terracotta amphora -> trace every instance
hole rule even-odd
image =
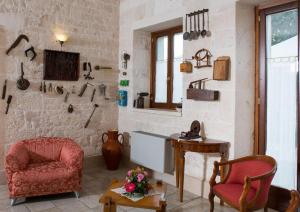
[[[102,153],[108,170],[114,170],[118,169],[120,161],[122,156],[122,152],[121,145],[124,139],[123,134],[119,134],[117,130],[110,130],[106,133],[103,133],[102,138]],[[119,140],[120,136],[122,138]]]

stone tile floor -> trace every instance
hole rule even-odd
[[[8,198],[6,185],[0,185],[0,212],[55,212],[98,212],[102,211],[102,206],[98,202],[99,198],[101,195],[109,185],[112,179],[122,179],[127,171],[129,167],[122,165],[118,171],[110,171],[106,170],[103,163],[99,161],[99,157],[98,159],[85,164],[83,179],[83,189],[80,198],[76,199],[73,193],[39,197],[32,198],[28,198],[26,202],[12,207],[10,206],[10,202]],[[209,212],[209,201],[188,192],[184,192],[184,202],[180,203],[178,200],[178,192],[177,188],[171,185],[167,185],[167,211],[174,212]],[[145,212],[150,210],[137,209],[125,207],[118,207],[118,211],[123,212]],[[229,212],[234,210],[226,206],[222,207],[216,203],[215,212]],[[96,166],[90,164],[98,164]]]

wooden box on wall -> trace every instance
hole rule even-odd
[[[193,69],[193,66],[191,62],[189,62],[185,61],[181,63],[180,66],[180,72],[191,73]]]
[[[226,56],[222,56],[224,57],[218,57],[217,60],[214,61],[213,78],[213,80],[228,80],[229,76],[230,66],[230,57]]]
[[[190,99],[202,101],[217,101],[219,98],[219,91],[210,90],[194,88],[191,88],[187,89],[187,99]]]
[[[79,79],[80,59],[80,54],[78,53],[67,52],[48,50],[44,50],[44,74],[43,79],[46,80],[51,80],[72,81],[76,81]]]

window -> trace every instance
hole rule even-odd
[[[181,26],[157,32],[152,33],[151,60],[151,87],[150,106],[153,108],[157,108],[174,109],[177,104],[181,103],[182,95],[182,74],[180,71],[180,64],[182,60],[183,54],[183,45],[182,30],[182,26]]]

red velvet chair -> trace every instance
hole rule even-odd
[[[76,197],[78,198],[81,187],[81,182],[83,162],[83,152],[79,145],[72,140],[67,138],[38,138],[36,139],[24,140],[16,143],[11,146],[6,157],[5,164],[5,168],[8,184],[11,203],[13,205],[21,199],[24,201],[26,197],[52,194],[68,192],[75,192]]]
[[[269,156],[258,155],[256,156],[252,156],[244,157],[239,159],[228,161],[223,163],[215,162],[214,165],[214,171],[212,176],[210,180],[210,190],[209,199],[211,206],[210,211],[213,212],[214,208],[214,197],[215,195],[228,204],[242,212],[257,210],[265,207],[267,203],[270,185],[273,178],[276,172],[277,168],[276,162],[273,158]],[[216,177],[219,172],[219,166],[225,166],[228,168],[228,172],[223,182],[216,183]]]

